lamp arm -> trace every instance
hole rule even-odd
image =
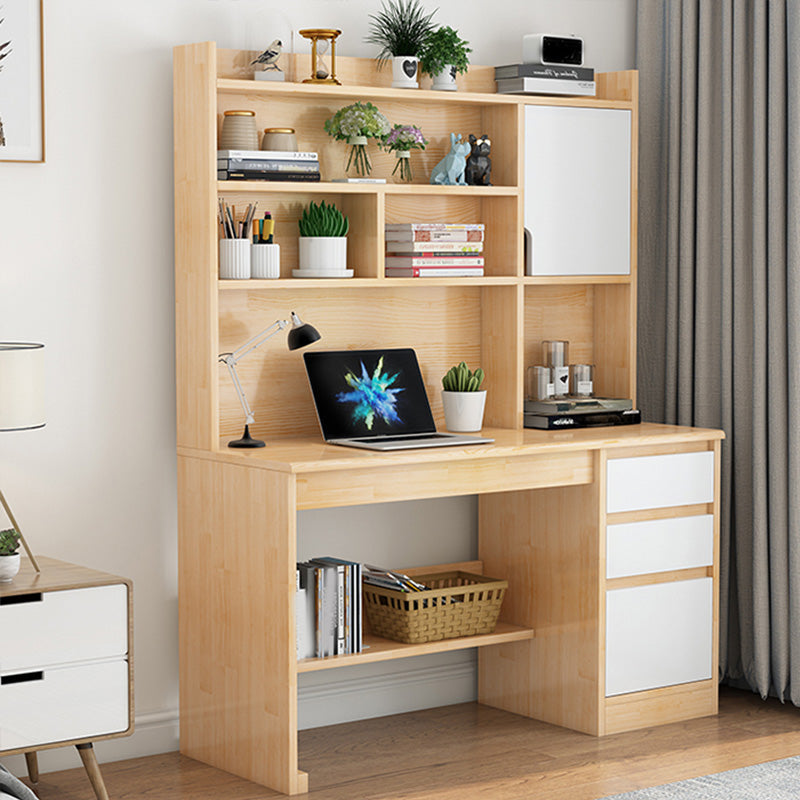
[[[228,363],[229,358],[234,366],[245,356],[289,325],[289,321],[284,319],[278,319],[271,325],[254,336],[230,354],[221,354],[219,360]]]
[[[254,422],[254,416],[246,398],[245,394],[240,383],[236,369],[235,363],[231,358],[223,360],[227,367],[234,386],[235,391],[245,414],[246,418],[245,424],[248,425]]]

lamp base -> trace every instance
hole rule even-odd
[[[266,446],[264,441],[263,441],[252,438],[249,431],[249,425],[245,425],[244,434],[239,440],[235,440],[228,443],[228,447],[235,448],[257,448]]]

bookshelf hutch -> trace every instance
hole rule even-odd
[[[568,339],[572,361],[595,364],[598,395],[636,398],[636,190],[638,81],[636,72],[599,74],[596,98],[496,95],[492,67],[471,67],[456,93],[391,89],[389,71],[376,71],[372,60],[337,58],[338,86],[253,81],[250,51],[223,50],[208,42],[174,48],[177,393],[182,753],[287,793],[308,791],[308,775],[297,768],[297,673],[479,646],[479,701],[596,735],[715,712],[719,432],[654,425],[548,432],[522,428],[525,366],[538,363],[541,340]],[[479,493],[480,561],[457,565],[510,581],[498,629],[486,636],[409,646],[368,636],[369,649],[357,655],[296,661],[293,598],[297,510]],[[488,447],[378,454],[326,446],[320,436],[301,358],[276,345],[240,364],[239,376],[255,413],[253,435],[268,441],[263,450],[241,453],[225,446],[242,431],[242,412],[218,354],[230,350],[292,310],[319,329],[324,349],[414,347],[438,426],[444,427],[438,382],[449,366],[462,360],[484,367],[488,392],[484,431],[497,441]],[[530,105],[623,109],[631,114],[631,272],[625,275],[525,276],[523,259],[524,110]],[[709,623],[696,634],[704,642],[701,672],[681,670],[608,693],[606,637],[616,633],[606,618],[606,593],[701,585]],[[345,145],[327,137],[322,124],[338,107],[369,99],[394,123],[415,123],[431,142],[426,151],[412,153],[417,181],[411,184],[341,184],[329,179],[343,176]],[[319,152],[323,182],[316,184],[216,181],[217,130],[225,109],[254,109],[258,127],[293,126],[301,149]],[[384,277],[384,223],[414,221],[485,222],[485,277],[399,279]],[[241,207],[255,200],[276,219],[275,240],[282,246],[280,279],[220,281],[217,276],[217,197]],[[632,524],[682,522],[699,517],[710,519],[711,555],[606,578],[606,532]],[[348,267],[356,271],[352,279],[297,279],[297,218],[311,199],[335,202],[349,217]],[[492,187],[427,185],[431,168],[448,152],[450,131],[490,135],[492,142]],[[633,471],[654,485],[676,485],[697,467],[706,494],[687,486],[665,498],[640,485],[633,504],[609,505],[622,480],[608,465],[616,461],[646,468]],[[374,177],[390,177],[393,156],[371,149]],[[299,81],[308,73],[308,57],[288,55],[284,68]]]

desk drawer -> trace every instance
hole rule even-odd
[[[714,552],[714,515],[700,515],[608,525],[607,528],[607,545],[606,578],[613,578],[693,568],[712,565]]]
[[[714,455],[713,451],[697,452],[616,459],[609,459],[607,463],[607,512],[611,513],[714,502]]]
[[[0,750],[4,750],[98,736],[125,731],[129,727],[128,690],[128,663],[124,658],[116,661],[47,670],[40,672],[4,674],[0,680]]]
[[[126,655],[128,648],[128,609],[127,586],[123,584],[112,585],[0,598],[0,627],[5,642],[14,642],[14,646],[0,648],[0,673],[73,662],[94,660]]]

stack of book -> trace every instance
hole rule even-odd
[[[596,96],[596,87],[594,77],[594,69],[589,67],[555,66],[546,66],[538,64],[512,64],[495,67],[495,79],[498,93],[517,94],[546,94]]]
[[[361,598],[362,564],[328,556],[297,563],[295,605],[297,659],[359,653],[362,649],[363,643]]]
[[[485,226],[481,223],[462,224],[448,223],[399,223],[385,225],[386,254],[385,271],[386,277],[476,277],[484,275],[483,245]]]
[[[217,157],[218,180],[307,181],[320,182],[320,166],[317,152],[278,151],[218,150]]]

